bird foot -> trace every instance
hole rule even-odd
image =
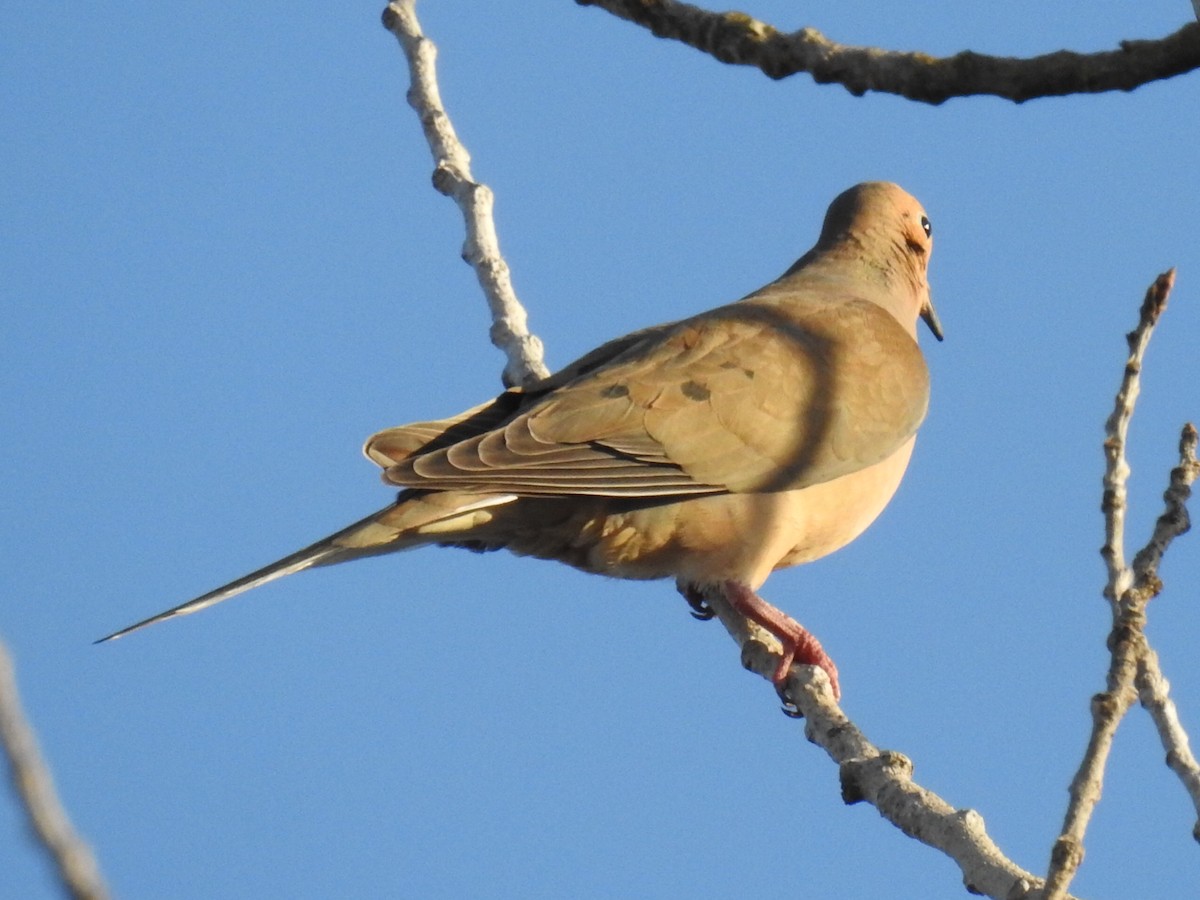
[[[799,710],[786,693],[787,681],[792,665],[812,665],[821,668],[829,678],[834,698],[841,699],[837,666],[814,635],[795,620],[764,600],[743,583],[731,580],[723,583],[721,587],[724,595],[734,609],[777,638],[782,646],[782,653],[771,679],[783,701],[785,714],[799,718]]]
[[[716,586],[735,610],[764,629],[780,642],[782,649],[779,661],[771,679],[782,701],[784,714],[800,719],[802,714],[787,693],[787,683],[792,665],[812,665],[821,668],[828,676],[835,699],[841,699],[837,666],[820,643],[804,626],[763,599],[742,582],[731,580]],[[695,584],[680,582],[676,585],[691,608],[691,615],[700,620],[711,620],[716,614],[705,594],[704,588]]]

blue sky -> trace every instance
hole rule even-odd
[[[11,5],[0,41],[0,253],[4,572],[0,624],[63,798],[119,897],[733,897],[761,895],[915,898],[964,896],[953,864],[882,822],[871,807],[841,805],[835,767],[777,709],[771,688],[744,671],[719,625],[694,623],[670,584],[613,582],[543,562],[431,549],[299,575],[201,614],[98,648],[92,639],[231,579],[384,505],[390,496],[358,448],[379,427],[455,412],[496,392],[503,358],[486,341],[486,310],[461,250],[459,210],[431,189],[428,151],[407,105],[404,59],[373,4],[132,4],[106,10]],[[860,541],[822,562],[773,576],[763,593],[817,632],[841,668],[845,709],[876,743],[913,757],[918,780],[956,806],[979,809],[998,844],[1021,865],[1043,872],[1106,668],[1099,445],[1142,292],[1162,269],[1179,266],[1178,289],[1151,348],[1131,439],[1131,551],[1157,514],[1182,423],[1200,418],[1195,351],[1200,338],[1199,76],[1184,77],[1123,94],[1029,102],[961,98],[935,108],[732,68],[576,3],[426,3],[417,12],[440,48],[441,92],[482,179],[496,190],[500,241],[552,367],[614,335],[731,300],[776,276],[812,243],[828,200],[858,180],[895,179],[924,201],[936,232],[930,279],[948,340],[926,343],[934,395],[910,471],[891,507]],[[843,43],[1022,55],[1169,34],[1193,15],[1185,1],[917,5],[779,3],[743,7],[786,30],[812,24]],[[1192,810],[1138,709],[1121,729],[1075,891],[1096,898],[1193,896],[1198,869]],[[1186,725],[1200,734],[1200,544],[1193,534],[1171,548],[1148,626]],[[0,803],[0,896],[57,896],[12,804]]]

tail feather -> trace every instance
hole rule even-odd
[[[338,548],[329,546],[322,541],[207,593],[186,602],[121,629],[94,642],[98,644],[116,639],[161,621],[193,613],[266,583],[323,562],[332,562],[327,557],[338,552]]]
[[[196,612],[269,582],[311,567],[329,565],[363,557],[396,551],[428,542],[432,539],[424,533],[425,528],[440,536],[457,520],[469,524],[477,511],[516,499],[511,495],[474,496],[458,503],[448,502],[449,494],[426,495],[430,501],[436,497],[443,502],[428,503],[417,492],[405,491],[395,503],[313,544],[205,594],[119,630],[94,642],[98,644],[118,638],[158,622]]]

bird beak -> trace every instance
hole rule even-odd
[[[944,337],[941,325],[931,300],[927,297],[926,303],[922,307],[920,311],[920,317],[926,324],[936,339],[940,342],[944,340]]]

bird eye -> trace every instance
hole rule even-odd
[[[931,237],[932,231],[931,223],[926,216],[922,216],[920,222],[926,237]]]

